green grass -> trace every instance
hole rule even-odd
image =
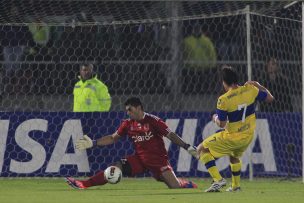
[[[204,193],[203,190],[210,186],[210,180],[192,179],[199,184],[199,189],[175,189],[171,190],[161,183],[149,178],[138,179],[126,178],[120,183],[116,185],[112,185],[108,184],[104,186],[91,188],[86,190],[77,190],[70,188],[62,179],[0,179],[0,180],[0,203],[36,203],[46,203],[50,202],[63,203],[67,202],[76,203],[95,203],[100,202],[109,203],[113,202],[122,203],[158,203],[162,202],[187,203],[206,203],[210,202],[215,203],[272,203],[299,203],[304,202],[304,185],[299,179],[295,182],[287,181],[280,181],[277,179],[258,179],[252,182],[246,180],[242,180],[242,192],[234,193],[220,192],[222,193]]]

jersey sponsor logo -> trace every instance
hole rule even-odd
[[[246,125],[241,126],[243,127],[238,128],[238,132],[241,132],[249,129],[250,128],[250,124],[246,124]]]
[[[149,141],[154,135],[150,132],[145,132],[144,135],[138,135],[132,136],[132,138],[135,143],[138,142]]]

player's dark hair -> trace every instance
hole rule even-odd
[[[234,84],[238,84],[238,76],[235,70],[230,66],[229,66],[226,65],[222,67],[222,80],[229,86],[230,86]]]
[[[142,103],[139,98],[135,97],[130,97],[132,98],[128,98],[125,103],[125,106],[129,105],[132,106],[136,107],[140,106],[143,111],[143,107]]]
[[[269,57],[267,61],[268,63],[271,62],[276,63],[277,65],[278,62],[276,58],[274,57]]]
[[[80,65],[80,69],[82,67],[91,67],[89,68],[93,69],[93,64],[89,63],[84,63]]]

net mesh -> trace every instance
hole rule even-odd
[[[140,97],[143,101],[146,111],[155,113],[166,121],[171,128],[196,145],[204,138],[217,130],[210,121],[210,113],[215,110],[217,97],[222,93],[222,85],[218,75],[221,65],[227,64],[236,68],[243,84],[247,79],[246,6],[249,6],[251,47],[252,79],[257,80],[269,88],[277,99],[273,105],[258,104],[257,109],[259,118],[256,138],[245,156],[243,171],[247,175],[249,160],[253,161],[255,175],[301,175],[301,130],[300,125],[301,97],[301,6],[298,2],[285,9],[284,7],[291,2],[154,2],[46,1],[12,1],[2,0],[0,4],[0,36],[1,43],[0,56],[1,70],[0,81],[2,129],[8,136],[2,138],[0,154],[4,157],[2,163],[5,176],[41,176],[71,174],[92,173],[132,151],[130,143],[124,144],[120,142],[112,148],[88,151],[90,170],[79,170],[75,157],[69,157],[72,161],[56,160],[62,166],[53,170],[47,170],[47,161],[55,162],[51,157],[57,143],[62,134],[64,123],[72,119],[80,119],[82,124],[76,133],[69,127],[66,144],[67,153],[74,154],[72,142],[84,133],[91,135],[113,133],[124,115],[119,111],[124,111],[123,103],[130,95]],[[84,62],[93,64],[97,77],[106,84],[112,99],[111,114],[72,114],[74,85],[78,81],[79,67]],[[15,140],[17,127],[32,118],[42,118],[48,121],[48,132],[31,132],[28,137],[37,140],[32,145],[40,144],[46,150],[45,162],[40,163],[39,173],[34,173],[33,168],[26,173],[11,173],[10,164],[12,159],[33,165],[38,156]],[[206,175],[205,168],[176,147],[170,146],[171,162],[179,175],[194,176]],[[224,174],[228,173],[227,158],[217,162]],[[12,127],[8,126],[5,119],[10,121]]]
[[[145,22],[162,22],[176,20],[196,19],[219,15],[220,16],[243,10],[249,4],[253,12],[271,15],[275,14],[283,8],[288,2],[206,2],[158,2],[152,1],[146,2],[102,1],[90,1],[82,0],[78,1],[70,0],[58,0],[54,1],[36,0],[28,1],[24,0],[18,1],[17,0],[11,1],[5,0],[1,2],[1,15],[0,20],[1,24],[28,24],[34,22],[39,22],[39,19],[43,19],[45,23],[56,25],[71,25],[73,22],[80,25],[94,25],[99,24],[104,25],[140,23]],[[178,4],[179,10],[178,16],[172,12],[168,12],[168,8]]]

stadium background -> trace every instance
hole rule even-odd
[[[1,106],[1,148],[1,176],[50,176],[85,175],[77,172],[77,167],[67,161],[58,172],[46,174],[45,169],[56,144],[63,141],[58,138],[66,120],[80,120],[81,124],[73,126],[94,137],[113,132],[118,125],[120,119],[125,117],[123,103],[125,99],[131,95],[139,96],[143,101],[146,111],[155,113],[165,120],[180,119],[175,132],[182,134],[187,119],[197,119],[199,124],[194,130],[192,140],[198,145],[203,130],[208,124],[210,113],[215,110],[215,103],[222,90],[218,75],[221,65],[230,64],[238,70],[242,83],[251,78],[266,83],[265,64],[269,58],[274,57],[279,61],[281,72],[287,79],[288,93],[275,86],[273,91],[278,91],[282,95],[290,94],[293,109],[284,109],[289,103],[283,103],[282,108],[258,114],[259,119],[267,118],[268,127],[262,128],[261,136],[269,131],[276,164],[279,170],[274,172],[265,170],[265,165],[254,164],[254,176],[301,176],[302,172],[302,131],[301,122],[302,100],[301,79],[302,75],[301,52],[301,4],[297,3],[285,9],[286,2],[111,2],[89,1],[9,1],[5,0],[0,3],[0,25],[1,47],[0,57],[1,69]],[[94,63],[96,74],[109,88],[112,99],[111,112],[98,114],[72,114],[73,86],[77,80],[79,65],[84,62]],[[198,27],[211,40],[216,51],[216,60],[192,61],[185,56],[184,41]],[[120,156],[131,152],[131,146],[127,141],[125,149],[123,144],[111,148],[89,151],[90,175]],[[33,24],[50,27],[49,38],[44,47],[36,43],[27,27]],[[6,61],[4,49],[11,46],[24,46],[22,59]],[[17,128],[31,119],[40,119],[47,123],[46,133],[34,124],[27,128]],[[27,151],[32,147],[39,147],[39,142],[46,151],[47,158],[43,160]],[[253,73],[248,73],[248,37],[247,16],[250,16],[250,58]],[[178,173],[187,176],[205,175],[196,169],[197,162],[193,159],[190,171]],[[179,149],[171,147],[172,164],[176,167],[180,160]],[[33,159],[42,164],[35,172],[22,166],[32,166]],[[23,170],[28,172],[14,173],[11,167],[13,162]],[[259,140],[253,146],[254,152],[261,152],[261,144]],[[17,138],[22,135],[28,137],[27,141],[36,140],[29,144],[21,138],[19,144]],[[74,153],[71,139],[66,154]],[[266,150],[263,155],[260,159],[266,159],[269,154]],[[244,175],[248,175],[248,168],[244,170]],[[24,131],[32,129],[27,136]],[[68,138],[76,134],[66,134]],[[190,137],[186,132],[183,136]],[[66,149],[62,144],[61,150]],[[57,160],[59,164],[64,160]]]

